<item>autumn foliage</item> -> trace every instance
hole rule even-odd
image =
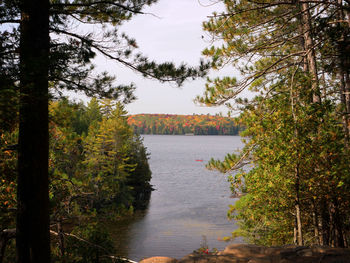
[[[208,115],[182,115],[160,114],[139,114],[137,115],[132,115],[128,117],[128,122],[133,128],[135,133],[144,134],[170,134],[181,135],[185,134],[204,135],[237,135],[242,128],[236,125],[233,118],[225,117],[218,115],[214,116]]]

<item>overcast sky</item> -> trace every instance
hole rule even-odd
[[[161,0],[156,4],[151,6],[143,11],[155,14],[158,18],[151,15],[139,15],[135,17],[129,22],[124,25],[120,31],[124,31],[131,37],[135,38],[142,53],[159,62],[170,61],[177,63],[185,62],[191,65],[197,65],[201,56],[201,51],[210,44],[207,40],[211,39],[202,31],[202,22],[208,19],[207,16],[211,15],[213,11],[218,11],[223,10],[223,3],[207,6],[214,1],[208,0]],[[196,105],[192,102],[196,95],[202,94],[204,90],[205,80],[201,79],[193,81],[187,81],[182,88],[177,88],[172,84],[162,84],[154,80],[145,79],[141,76],[122,66],[116,66],[109,63],[104,59],[98,59],[99,67],[104,67],[113,74],[117,76],[118,83],[126,84],[132,82],[136,83],[137,89],[135,94],[138,99],[126,107],[131,114],[146,113],[192,114],[213,114],[221,112],[225,114],[227,110],[223,107],[211,108]],[[232,68],[230,71],[222,72],[215,72],[210,75],[212,76],[227,74],[233,75]]]

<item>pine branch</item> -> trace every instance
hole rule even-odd
[[[97,5],[111,5],[123,9],[132,13],[142,14],[146,14],[145,13],[137,10],[139,8],[137,7],[130,7],[117,3],[114,1],[92,1],[94,2],[86,3],[71,3],[67,4],[61,3],[57,3],[51,4],[51,7],[91,7]],[[135,8],[137,9],[134,9]]]
[[[161,76],[141,68],[143,65],[140,61],[140,65],[136,65],[123,59],[106,51],[110,48],[95,44],[97,42],[78,34],[62,30],[55,28],[50,28],[51,31],[58,33],[67,35],[78,39],[86,43],[92,48],[99,52],[106,57],[112,60],[116,61],[133,70],[142,74],[146,77],[156,79],[162,82],[176,82],[179,86],[187,77],[194,77],[200,74],[195,70],[189,69],[187,73],[181,74],[178,76],[171,76],[167,77]],[[151,63],[144,61],[144,66],[150,65],[153,69],[157,70],[157,65],[152,62]],[[205,70],[203,68],[203,73]],[[162,74],[165,75],[167,74]]]

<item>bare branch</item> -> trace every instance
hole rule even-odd
[[[101,246],[97,244],[91,242],[76,235],[69,233],[62,233],[66,236],[72,237],[91,246],[102,250],[103,251],[108,254],[110,253],[108,250]],[[108,257],[115,259],[120,259],[129,262],[134,263],[138,263],[132,260],[121,257],[117,257],[108,255]],[[57,236],[59,236],[59,233],[52,230],[50,230],[50,234]]]
[[[5,148],[2,149],[2,151],[17,151],[18,149],[18,144],[14,144],[16,145],[10,145]]]

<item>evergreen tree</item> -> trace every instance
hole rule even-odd
[[[49,145],[48,122],[48,101],[49,97],[48,88],[49,56],[49,2],[45,0],[25,0],[16,2],[20,7],[17,17],[21,16],[19,50],[19,70],[20,90],[19,115],[18,160],[17,199],[17,213],[16,236],[17,262],[50,262],[49,210],[48,182],[48,157]],[[4,2],[1,9],[7,8]]]
[[[84,91],[87,95],[95,95],[115,98],[124,96],[124,102],[132,100],[133,85],[127,86],[123,85],[115,86],[113,82],[114,78],[106,73],[93,76],[91,63],[97,52],[110,59],[139,72],[146,77],[150,77],[165,81],[174,81],[180,86],[187,77],[201,76],[206,67],[202,64],[199,71],[182,65],[177,68],[171,63],[158,64],[139,54],[133,55],[132,49],[137,46],[135,41],[123,34],[118,34],[116,27],[129,20],[136,14],[142,14],[142,8],[157,1],[155,0],[140,1],[136,0],[120,1],[78,1],[20,0],[18,1],[0,1],[0,20],[2,33],[0,58],[2,70],[1,92],[19,84],[20,99],[19,104],[20,119],[18,157],[18,207],[17,234],[18,262],[49,262],[49,223],[48,190],[48,104],[49,96],[48,81],[59,94],[63,89]],[[92,33],[81,34],[75,31],[76,25],[100,25],[102,39]]]
[[[259,93],[252,101],[237,99],[236,103],[241,104],[242,114],[239,118],[246,131],[242,134],[250,138],[240,155],[230,154],[222,161],[213,160],[208,164],[209,168],[227,172],[244,167],[247,163],[252,163],[254,168],[239,173],[230,177],[233,191],[246,193],[232,209],[231,216],[239,220],[242,228],[236,234],[244,234],[251,241],[264,244],[284,244],[293,241],[300,246],[305,243],[338,246],[347,246],[349,239],[349,221],[345,219],[350,212],[347,208],[348,201],[347,190],[349,186],[349,163],[345,161],[349,159],[347,132],[348,125],[342,116],[346,111],[346,98],[339,99],[336,90],[344,92],[343,79],[347,78],[344,71],[338,72],[342,67],[340,55],[349,47],[348,26],[338,17],[349,17],[345,10],[348,4],[342,0],[337,3],[287,2],[275,2],[225,1],[226,12],[214,15],[203,27],[216,38],[223,39],[224,45],[207,48],[203,53],[212,58],[212,66],[217,69],[229,62],[240,70],[243,76],[239,81],[231,77],[209,80],[204,96],[198,97],[198,101],[210,105],[226,104],[230,109],[234,109],[231,100],[247,87]],[[341,37],[342,49],[327,50],[335,40],[331,34]],[[324,64],[331,56],[340,58],[333,61],[335,67],[331,70]],[[329,25],[333,23],[337,24],[332,29]],[[343,129],[338,125],[343,121]]]

